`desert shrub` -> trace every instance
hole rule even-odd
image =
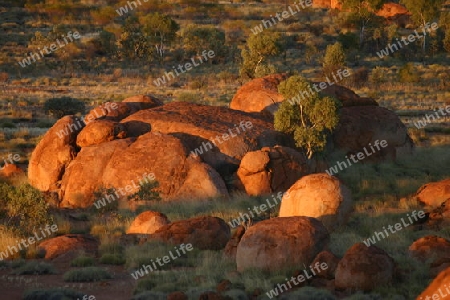
[[[277,73],[277,71],[276,67],[272,64],[260,64],[262,65],[258,65],[255,69],[255,78],[257,78],[264,77],[264,76]]]
[[[323,59],[323,73],[325,77],[327,77],[334,73],[338,70],[343,68],[345,66],[345,62],[346,58],[344,50],[342,44],[338,42],[336,42],[336,43],[332,45],[328,45],[326,49],[325,55]]]
[[[118,200],[119,200],[116,195],[116,190],[113,188],[107,188],[101,187],[94,191],[94,203],[95,203],[92,207],[93,211],[95,206],[95,210],[94,212],[101,214],[107,213],[108,212],[117,211],[119,204]]]
[[[133,293],[136,295],[144,292],[153,290],[156,286],[156,284],[151,279],[145,278],[146,279],[139,280],[137,285]]]
[[[177,100],[180,101],[187,102],[191,102],[193,103],[197,101],[198,99],[198,95],[193,93],[192,93],[185,92],[181,93],[177,96]]]
[[[121,265],[125,264],[126,260],[120,255],[108,253],[105,254],[100,257],[100,263],[110,265]]]
[[[59,119],[65,115],[74,115],[78,113],[85,113],[85,106],[84,102],[80,101],[80,100],[69,97],[62,97],[60,98],[54,98],[47,100],[44,104],[44,110],[46,114],[49,114]]]
[[[101,268],[95,267],[88,267],[84,268],[75,270],[71,270],[65,273],[63,276],[64,281],[69,282],[91,282],[98,281],[106,279],[111,279],[112,277],[106,270]]]
[[[25,264],[13,272],[17,275],[39,275],[50,274],[54,274],[56,273],[53,266],[50,264],[45,262],[31,261]]]
[[[351,77],[353,84],[359,87],[360,86],[364,85],[368,81],[369,77],[369,71],[366,67],[363,67],[359,68],[353,72]]]
[[[3,193],[3,199],[7,201],[6,210],[7,208],[8,222],[9,225],[14,225],[14,231],[24,235],[30,235],[41,226],[53,223],[53,219],[49,213],[49,206],[42,193],[28,184],[23,184],[17,187],[10,186],[5,188],[4,183],[0,188],[0,193]],[[4,194],[8,191],[7,195]]]
[[[300,289],[291,293],[284,295],[280,297],[280,300],[286,300],[290,299],[305,300],[313,299],[318,300],[334,300],[337,298],[334,296],[328,291],[324,289],[320,289],[311,287],[304,287]]]
[[[399,80],[400,82],[407,83],[411,83],[418,82],[419,80],[419,76],[417,70],[413,64],[411,63],[407,63],[400,69],[398,74]]]
[[[48,299],[54,300],[67,299],[67,300],[71,299],[75,300],[80,299],[86,294],[69,289],[63,288],[52,288],[50,289],[35,289],[26,291],[23,296],[22,300],[50,300]]]
[[[387,70],[386,68],[378,67],[378,66],[374,68],[369,76],[369,81],[372,83],[379,84],[385,82],[386,82],[386,77],[385,77]]]
[[[94,258],[82,255],[72,260],[71,265],[73,267],[88,267],[94,265],[95,261]]]
[[[359,47],[358,42],[359,38],[358,37],[355,33],[349,32],[345,33],[340,33],[337,40],[341,43],[344,49],[349,49],[353,48],[354,49],[358,49]]]
[[[150,181],[148,182],[140,183],[140,186],[139,191],[133,194],[128,197],[129,199],[150,201],[154,200],[158,201],[161,200],[160,194],[157,190],[158,186],[159,188],[159,183],[156,181]]]

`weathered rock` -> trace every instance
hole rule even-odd
[[[229,241],[226,245],[224,251],[225,256],[229,258],[234,260],[236,257],[237,247],[245,232],[245,227],[241,225],[237,227],[233,235]]]
[[[440,207],[442,203],[450,199],[450,178],[438,182],[434,182],[430,183],[424,185],[417,191],[416,196],[419,201],[429,206],[436,207]]]
[[[164,242],[177,245],[191,243],[194,249],[207,250],[219,250],[224,248],[230,238],[230,229],[223,219],[215,217],[198,217],[180,221],[176,221],[164,226],[151,235],[149,239],[155,239],[164,241]]]
[[[329,231],[330,231],[345,223],[352,208],[352,199],[350,190],[341,183],[337,178],[324,173],[304,176],[293,185],[283,197],[281,204],[279,215],[280,217],[303,216],[313,217],[319,219]]]
[[[281,191],[285,191],[301,177],[310,173],[310,170],[307,159],[304,155],[288,147],[275,146],[274,148],[265,147],[260,150],[247,153],[243,158],[237,173],[239,179],[243,185],[248,195],[258,195],[271,193]]]
[[[385,3],[381,9],[376,12],[376,15],[382,17],[386,19],[390,22],[394,23],[401,27],[405,27],[407,24],[411,22],[411,13],[404,6],[397,3]]]
[[[151,129],[165,134],[170,134],[180,139],[188,150],[195,156],[200,156],[202,160],[218,171],[225,165],[233,164],[238,165],[243,156],[248,152],[257,150],[267,146],[283,145],[288,146],[292,145],[292,139],[286,135],[274,130],[272,122],[266,121],[259,116],[234,110],[224,107],[201,105],[184,102],[171,102],[166,105],[138,112],[121,121],[121,123],[137,121],[151,125]]]
[[[329,235],[326,229],[321,222],[316,219],[307,217],[290,217],[286,218],[274,218],[260,222],[247,229],[238,246],[236,256],[237,270],[240,272],[250,268],[255,268],[274,271],[293,266],[294,265],[309,265],[317,254],[328,244],[329,239]]]
[[[362,243],[357,243],[348,250],[338,264],[335,274],[335,284],[337,289],[345,289],[369,291],[377,287],[389,284],[392,282],[396,268],[394,260],[383,250],[373,245],[368,247]]]
[[[97,119],[103,119],[115,121],[119,121],[138,111],[155,107],[160,106],[164,103],[153,96],[141,95],[136,96],[130,97],[123,100],[122,102],[116,103],[107,102],[93,109],[86,115],[85,119],[87,124]]]
[[[436,236],[426,236],[417,240],[410,245],[409,250],[409,255],[414,258],[424,263],[428,263],[430,267],[437,267],[441,265],[446,263],[450,263],[450,241],[440,237]]]
[[[45,259],[53,259],[70,251],[79,250],[83,250],[89,253],[96,253],[98,249],[99,243],[94,237],[86,235],[78,234],[65,234],[67,235],[60,236],[46,240],[39,244],[38,251],[42,251],[45,252]]]
[[[261,112],[270,109],[272,105],[283,101],[284,97],[278,93],[278,85],[283,81],[287,79],[287,74],[273,74],[264,77],[255,79],[245,84],[237,91],[230,104],[230,108],[247,112]]]
[[[170,223],[166,215],[158,212],[152,211],[145,211],[137,216],[130,226],[128,230],[127,229],[127,234],[152,234],[164,226]]]
[[[376,160],[386,158],[394,158],[400,153],[410,153],[413,148],[413,143],[408,134],[407,129],[395,113],[385,108],[373,106],[357,106],[353,107],[345,107],[340,110],[340,119],[338,125],[333,133],[333,143],[335,147],[349,153],[357,154],[359,152],[364,153],[364,148],[366,148],[368,153],[364,161]],[[380,141],[386,140],[388,146],[384,148],[380,146],[380,151],[376,148],[371,149],[369,145],[374,145],[376,140]]]
[[[326,262],[327,268],[324,270],[320,268],[318,269],[321,271],[316,271],[318,277],[326,278],[327,279],[331,279],[335,278],[335,272],[338,264],[340,260],[339,258],[329,251],[321,251],[315,258],[311,264],[311,266],[315,266],[318,262],[318,266],[319,265]]]
[[[166,134],[156,133],[152,131],[139,137],[128,147],[121,151],[116,151],[111,157],[103,172],[102,182],[105,186],[109,185],[115,187],[124,187],[137,178],[141,178],[144,173],[155,173],[155,180],[159,182],[159,190],[163,198],[170,199],[191,198],[189,197],[204,198],[208,198],[218,196],[228,196],[227,190],[223,181],[216,171],[207,165],[198,161],[195,158],[189,157],[186,149],[182,143],[175,137]]]
[[[96,120],[87,124],[83,129],[77,136],[77,145],[80,147],[85,147],[99,144],[111,141],[115,139],[122,139],[127,137],[126,127],[122,124],[115,122],[107,120]]]
[[[60,199],[62,199],[60,206],[70,208],[83,208],[91,206],[94,200],[94,192],[102,187],[106,187],[108,183],[102,181],[104,171],[111,158],[114,153],[120,153],[132,144],[133,139],[124,139],[122,140],[115,140],[111,142],[83,148],[78,154],[75,160],[72,161],[65,171],[61,184]],[[123,187],[121,186],[114,186],[117,188]]]
[[[415,300],[434,299],[443,299],[449,295],[450,295],[450,288],[448,284],[450,281],[450,267],[437,274],[438,275],[420,295]]]
[[[30,184],[41,191],[48,191],[58,188],[57,183],[62,177],[68,164],[77,156],[76,137],[80,130],[84,127],[84,123],[79,119],[73,116],[65,116],[56,122],[49,130],[40,141],[32,153],[29,164],[28,172],[28,176]]]

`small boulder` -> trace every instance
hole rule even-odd
[[[329,239],[329,235],[326,229],[321,222],[316,219],[307,217],[289,217],[285,218],[274,218],[260,222],[255,225],[248,228],[237,247],[236,260],[238,273],[250,268],[255,268],[272,271],[281,269],[295,265],[309,265],[317,254],[328,244]]]
[[[89,253],[94,254],[98,251],[99,242],[93,237],[88,235],[76,234],[68,234],[52,238],[51,238],[39,244],[38,249],[39,252],[45,252],[45,259],[53,259],[70,251],[79,250],[83,250]]]
[[[155,232],[162,227],[170,223],[166,215],[158,212],[152,211],[147,211],[138,215],[132,223],[127,231],[127,234],[151,234]]]
[[[352,199],[350,190],[341,183],[337,178],[324,173],[304,176],[293,185],[283,197],[279,214],[280,217],[303,216],[313,217],[319,219],[329,231],[345,223],[352,208]]]
[[[419,188],[416,194],[417,199],[424,204],[435,208],[440,207],[442,203],[450,199],[450,178],[438,182],[434,182],[426,184]]]
[[[321,251],[315,258],[311,264],[313,266],[315,266],[318,262],[318,266],[319,265],[326,262],[327,268],[324,270],[320,268],[318,269],[321,270],[317,272],[317,276],[323,278],[330,279],[334,279],[335,277],[335,272],[338,264],[340,260],[339,258],[329,251]]]
[[[6,177],[7,178],[17,176],[24,174],[24,172],[21,168],[14,164],[7,164],[0,168],[0,176]]]
[[[236,229],[233,235],[225,247],[224,252],[225,256],[234,260],[236,257],[237,247],[245,232],[245,227],[241,225],[239,225]]]
[[[194,249],[207,250],[219,250],[224,248],[230,238],[230,229],[223,219],[215,217],[204,216],[206,217],[199,217],[173,222],[162,227],[149,237],[151,239],[161,240],[167,243],[179,245],[185,243],[183,244],[191,243]]]
[[[438,275],[420,295],[415,300],[434,299],[443,299],[449,295],[450,295],[450,289],[448,285],[450,281],[450,267],[449,267],[439,273]]]
[[[426,236],[417,240],[410,245],[409,249],[409,255],[414,258],[424,263],[428,263],[432,267],[437,267],[445,263],[450,263],[450,241],[440,237],[436,236]]]
[[[338,264],[335,274],[335,284],[337,289],[345,289],[369,291],[377,287],[389,284],[392,282],[396,268],[394,260],[383,250],[373,245],[368,247],[362,243],[357,243],[348,250]]]
[[[307,158],[302,154],[288,147],[277,146],[273,147],[265,147],[260,150],[247,153],[243,158],[237,171],[237,175],[245,190],[250,195],[259,195],[282,191],[285,191],[301,177],[310,173],[310,170]]]

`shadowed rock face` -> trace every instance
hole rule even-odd
[[[58,133],[77,121],[72,117],[65,117],[59,121],[47,133],[33,154],[30,163],[30,182],[39,189],[44,191],[53,190],[59,195],[61,207],[88,207],[94,203],[94,192],[102,188],[113,188],[122,192],[110,195],[110,199],[118,200],[137,191],[139,183],[144,175],[155,174],[154,179],[159,182],[159,191],[164,199],[178,199],[187,198],[201,199],[219,196],[228,196],[227,188],[221,176],[216,170],[226,175],[234,174],[242,158],[248,151],[258,150],[265,146],[292,144],[292,140],[285,135],[275,131],[271,122],[265,121],[259,116],[223,107],[216,107],[184,103],[172,103],[157,107],[160,103],[152,98],[140,97],[114,105],[110,103],[100,108],[105,114],[95,114],[98,118],[94,120],[88,120],[86,126],[59,138]],[[121,112],[123,105],[129,107]],[[130,115],[133,110],[139,110]]]
[[[314,258],[328,243],[329,239],[329,235],[326,229],[321,222],[316,219],[307,217],[289,217],[283,218],[279,217],[263,221],[256,224],[247,229],[238,246],[236,256],[237,270],[240,272],[250,268],[256,268],[266,270],[278,270],[289,267],[308,265],[312,262]]]
[[[369,291],[377,287],[391,283],[395,273],[395,262],[385,251],[373,245],[368,247],[362,243],[359,243],[352,246],[345,254],[338,264],[335,274],[335,280],[336,288],[340,289],[359,290]]]

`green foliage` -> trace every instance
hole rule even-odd
[[[46,114],[49,114],[59,119],[60,118],[66,115],[74,115],[78,113],[84,114],[85,110],[85,106],[84,102],[80,101],[80,100],[69,97],[62,97],[60,98],[54,98],[47,100],[44,104],[44,110]]]
[[[146,182],[140,183],[140,186],[139,191],[127,197],[131,200],[131,199],[139,201],[145,200],[143,201],[160,201],[161,199],[160,195],[157,189],[159,187],[159,183],[156,181],[148,181],[150,182]]]
[[[156,284],[151,279],[145,278],[146,279],[139,280],[137,285],[133,293],[135,295],[139,294],[144,292],[153,290],[156,286]]]
[[[72,259],[71,266],[74,267],[88,267],[94,265],[95,260],[94,259],[94,258],[86,256],[83,255],[78,257],[73,260]]]
[[[355,33],[349,32],[348,32],[344,34],[342,33],[340,33],[337,39],[338,42],[341,43],[344,49],[350,49],[352,48],[357,49],[358,47],[358,37]]]
[[[74,299],[72,300],[81,299],[86,294],[69,289],[63,288],[52,288],[50,289],[35,289],[26,291],[23,296],[22,300],[38,300],[61,299]]]
[[[42,193],[28,184],[23,184],[18,187],[9,186],[2,183],[0,186],[0,197],[4,202],[6,199],[6,213],[9,218],[7,225],[12,225],[19,234],[29,235],[36,231],[40,226],[49,224],[53,222],[52,218],[49,214],[49,207]]]
[[[166,46],[172,43],[175,39],[176,33],[179,29],[179,25],[169,16],[157,12],[146,15],[139,20],[143,26],[143,32],[147,37],[149,43],[152,48],[157,48],[159,50],[155,52],[158,57],[162,59],[164,56],[164,51]]]
[[[101,264],[116,265],[121,265],[125,264],[126,261],[124,257],[123,259],[123,256],[116,254],[107,253],[103,255],[102,255],[99,261],[100,261]]]
[[[345,61],[346,59],[344,50],[342,44],[338,42],[335,43],[335,44],[327,46],[323,62],[323,73],[325,77],[327,77],[331,75],[338,70],[343,68],[345,65]]]
[[[53,266],[50,264],[45,262],[31,261],[29,262],[28,262],[24,265],[20,267],[16,270],[13,272],[17,275],[37,275],[54,274],[56,273]]]
[[[92,206],[95,207],[95,211],[100,214],[103,214],[108,212],[117,211],[119,206],[119,202],[116,195],[116,190],[113,188],[108,188],[100,187],[99,189],[95,190],[93,194],[94,196],[94,202],[97,202],[97,206]],[[106,205],[103,206],[103,200]],[[111,199],[114,198],[114,200]]]
[[[72,270],[71,270],[65,273],[63,276],[64,281],[69,282],[93,282],[102,280],[107,279],[111,279],[112,277],[106,270],[101,268],[95,267],[88,267],[80,269]]]
[[[240,75],[243,77],[255,78],[256,69],[263,61],[269,57],[274,56],[282,52],[282,44],[280,39],[280,35],[276,33],[264,32],[259,34],[250,36],[247,41],[246,47],[242,50],[241,55],[243,60],[241,66],[240,71]]]
[[[310,158],[317,152],[323,151],[326,144],[327,135],[337,126],[339,118],[338,115],[339,101],[330,97],[323,97],[318,93],[314,91],[310,83],[303,77],[295,75],[285,81],[281,82],[278,88],[279,93],[283,95],[285,99],[291,99],[298,96],[303,92],[303,95],[307,93],[306,97],[296,103],[291,104],[289,100],[283,101],[275,115],[274,122],[275,129],[289,134],[293,135],[297,146],[306,149],[306,155]]]
[[[374,68],[369,76],[369,81],[373,83],[378,84],[385,82],[386,82],[386,80],[385,75],[387,71],[385,68],[376,66],[378,67],[376,67]]]
[[[406,83],[410,83],[419,82],[420,79],[418,73],[416,69],[412,63],[407,63],[400,69],[398,75],[400,83],[401,82]]]
[[[207,51],[211,50],[215,52],[214,60],[226,58],[225,57],[227,53],[225,33],[217,28],[211,26],[207,26],[207,27],[191,24],[182,32],[183,47],[188,57],[196,55],[201,55],[203,51]],[[209,63],[213,61],[209,59]]]
[[[264,77],[264,76],[277,73],[277,71],[276,67],[272,64],[259,64],[255,69],[255,77],[257,78]]]

